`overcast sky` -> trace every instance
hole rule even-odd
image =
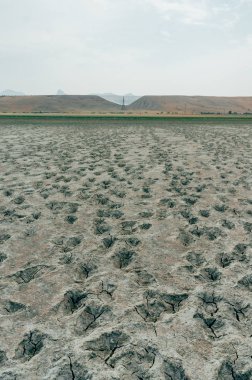
[[[97,92],[113,92],[121,94],[132,92],[137,95],[150,94],[221,95],[233,96],[237,95],[252,96],[252,0],[0,0],[0,91],[8,88],[23,91],[27,94],[54,94],[60,87],[68,94],[85,94]]]

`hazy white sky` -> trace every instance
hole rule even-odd
[[[146,94],[229,95],[252,95],[252,0],[0,0],[0,91],[7,88],[23,91],[28,94],[54,94],[59,87],[69,94],[84,94],[96,92],[113,92],[121,94],[131,92],[141,95]]]

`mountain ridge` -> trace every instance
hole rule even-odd
[[[25,93],[24,93],[20,91],[16,91],[8,89],[5,90],[1,91],[0,92],[0,96],[25,96]]]

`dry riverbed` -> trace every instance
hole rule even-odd
[[[252,379],[252,188],[252,125],[233,121],[223,123],[138,121],[118,122],[98,122],[31,123],[2,122],[0,128],[0,380],[44,379],[55,380],[248,380]]]

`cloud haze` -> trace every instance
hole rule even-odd
[[[59,87],[70,94],[97,92],[115,92],[120,93],[133,92],[137,94],[238,95],[252,95],[252,29],[251,25],[252,13],[252,0],[83,0],[0,0],[0,90],[9,88],[33,94],[55,93]]]

